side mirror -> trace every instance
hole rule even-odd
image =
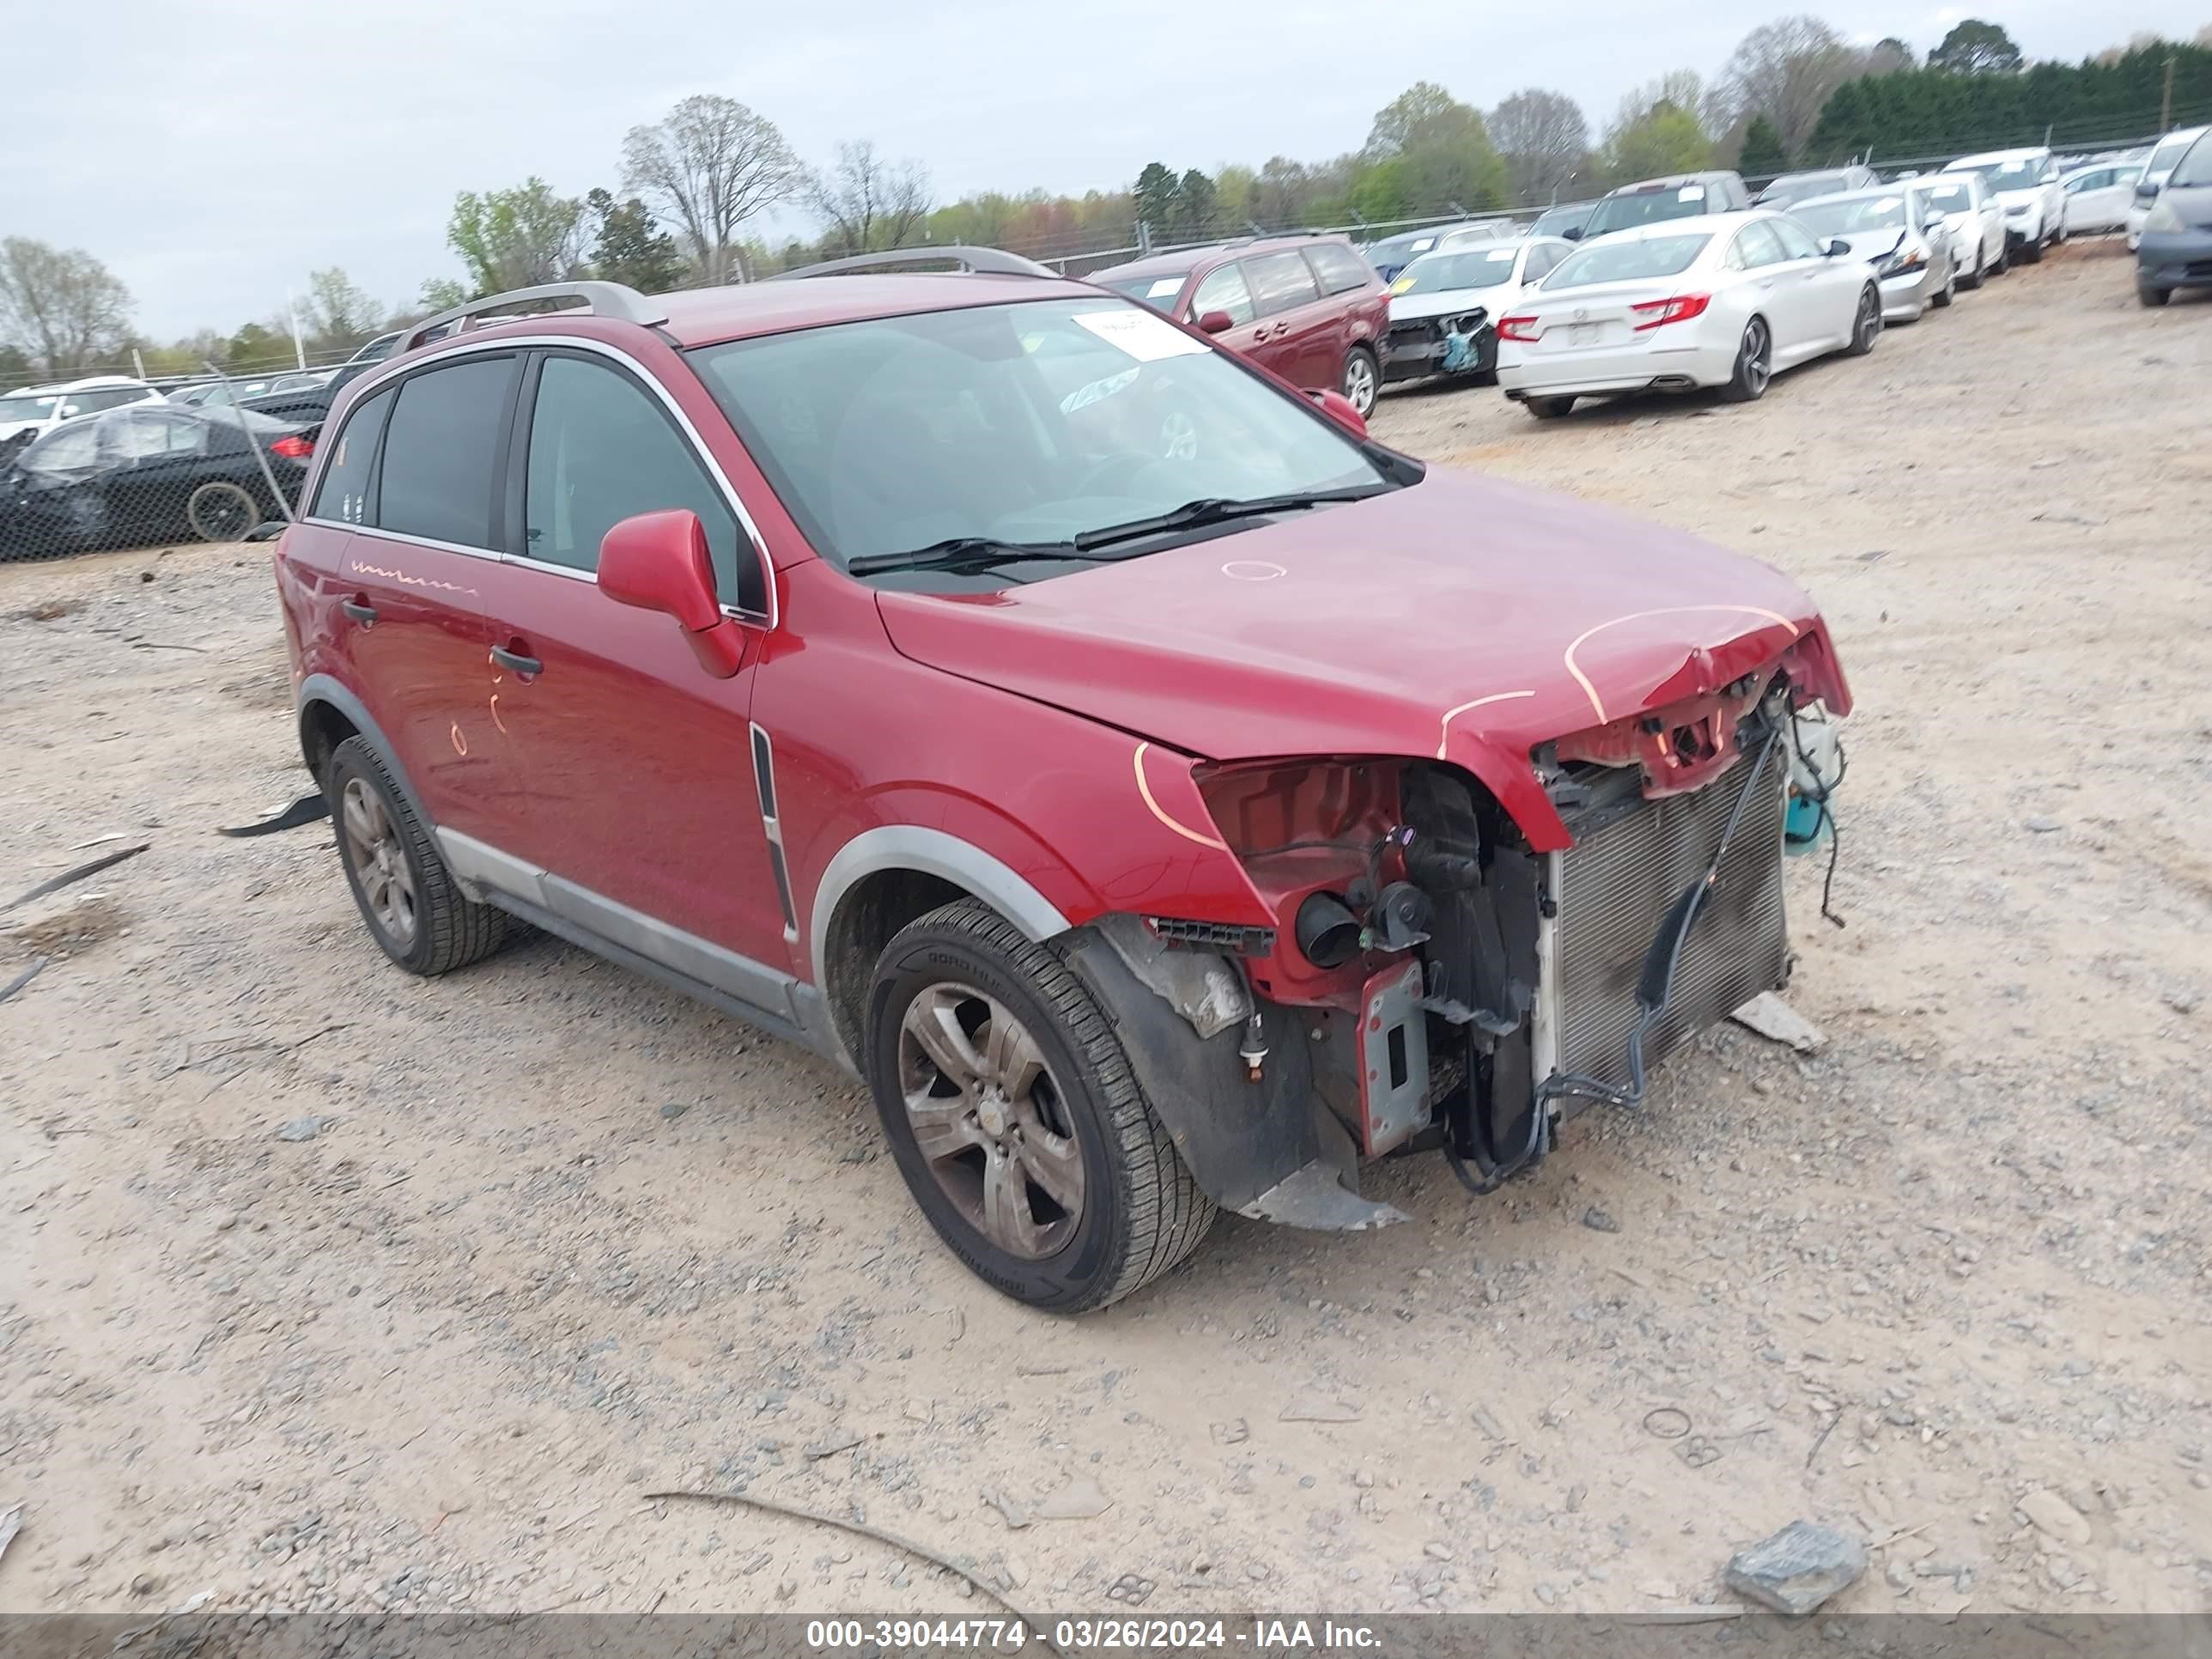
[[[1851,251],[1850,243],[1841,238],[1830,240],[1825,249],[1825,257],[1833,258],[1848,256]]]
[[[2148,206],[2154,203],[2160,191],[2160,185],[2148,181],[2137,184],[2134,192],[2134,200],[2137,205]]]
[[[1196,321],[1200,331],[1209,335],[1218,335],[1226,331],[1235,325],[1233,317],[1225,310],[1212,309],[1201,314]]]
[[[703,669],[719,678],[732,678],[743,663],[744,641],[741,631],[721,614],[705,531],[696,515],[685,509],[667,509],[635,515],[617,522],[603,538],[596,580],[602,592],[618,603],[666,614],[678,623]]]
[[[1560,232],[1563,238],[1570,241],[1577,242],[1583,239],[1584,230],[1582,227],[1570,227]]]
[[[1308,389],[1306,394],[1327,414],[1358,440],[1365,441],[1369,434],[1365,422],[1351,401],[1340,392],[1333,389]]]

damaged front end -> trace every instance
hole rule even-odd
[[[1470,1189],[1486,1194],[1546,1156],[1562,1118],[1593,1103],[1633,1108],[1643,1101],[1649,1067],[1761,992],[1782,988],[1790,963],[1781,866],[1787,841],[1834,839],[1827,795],[1841,775],[1841,751],[1817,702],[1772,663],[1724,686],[1539,744],[1529,763],[1570,844],[1545,851],[1474,777],[1445,760],[1328,759],[1200,765],[1194,779],[1214,825],[1276,926],[1227,929],[1164,918],[1112,917],[1099,930],[1109,950],[1091,976],[1136,981],[1163,1030],[1129,1021],[1124,1044],[1201,1185],[1227,1208],[1300,1226],[1357,1229],[1404,1218],[1356,1194],[1360,1160],[1440,1149]]]

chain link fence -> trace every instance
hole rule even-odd
[[[245,380],[211,369],[202,380],[161,385],[124,375],[80,376],[62,383],[15,388],[0,396],[0,562],[45,559],[94,550],[198,541],[240,540],[263,524],[290,519],[330,400],[351,373],[335,368]]]

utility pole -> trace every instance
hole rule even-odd
[[[303,341],[296,304],[292,291],[287,287],[287,304],[290,329],[295,349],[295,367],[303,371],[306,368]]]
[[[2169,52],[2164,61],[2164,76],[2159,132],[2161,137],[2170,130],[2173,82],[2176,65],[2176,56]]]

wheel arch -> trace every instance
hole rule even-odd
[[[297,728],[302,759],[319,787],[325,782],[331,754],[343,741],[352,736],[364,736],[376,747],[388,773],[411,810],[428,830],[435,828],[392,743],[356,695],[328,674],[310,674],[296,690]]]
[[[1023,875],[982,848],[942,830],[911,824],[878,825],[850,839],[830,860],[816,886],[807,922],[808,964],[817,989],[826,1001],[838,1036],[856,1063],[865,1054],[864,1012],[876,957],[896,933],[919,916],[964,896],[988,904],[1036,943],[1065,933],[1074,924]]]

